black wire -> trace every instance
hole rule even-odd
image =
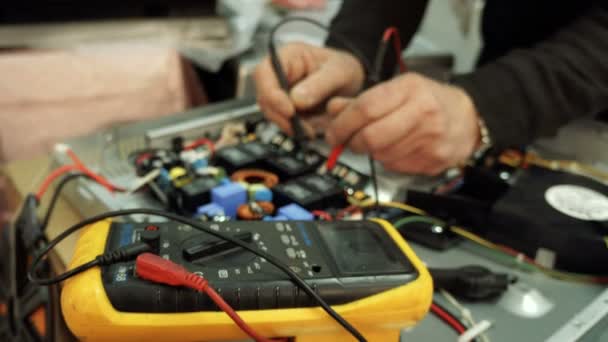
[[[47,227],[49,223],[52,214],[57,203],[62,190],[69,182],[75,179],[82,177],[91,178],[84,173],[76,173],[71,173],[63,177],[60,182],[56,186],[51,200],[43,220],[41,224],[41,230],[44,231]]]
[[[380,44],[374,59],[374,68],[369,78],[369,85],[373,86],[381,81],[380,76],[383,66],[383,62],[385,58],[388,45],[388,41],[381,40]],[[370,170],[370,174],[373,187],[374,195],[375,199],[374,206],[374,210],[378,210],[379,206],[379,202],[378,185],[377,175],[375,165],[375,161],[371,153],[368,155]]]
[[[46,279],[41,279],[36,276],[37,270],[41,261],[54,247],[68,236],[85,227],[96,222],[111,218],[131,215],[136,214],[143,214],[162,217],[187,225],[211,235],[234,244],[258,256],[263,258],[283,272],[299,287],[306,293],[338,323],[359,341],[366,341],[359,331],[349,323],[323,300],[306,282],[279,259],[252,246],[247,243],[240,240],[208,228],[201,222],[195,221],[188,218],[170,213],[152,209],[129,209],[125,210],[113,211],[91,217],[80,222],[70,227],[50,242],[34,259],[30,270],[28,274],[29,279],[35,283]],[[64,280],[89,268],[96,266],[97,261],[94,259],[87,263],[67,272],[60,277]]]
[[[339,33],[330,31],[329,27],[311,18],[294,16],[286,18],[274,26],[270,32],[269,47],[269,51],[276,51],[274,40],[276,33],[280,27],[290,22],[305,22],[320,28],[325,31],[338,42],[344,46],[348,50],[356,56],[356,57],[361,63],[364,69],[365,75],[369,75],[371,70],[371,65],[369,61],[362,52],[343,35]]]
[[[374,209],[377,213],[377,211],[379,207],[379,197],[378,186],[376,169],[375,164],[375,160],[374,160],[372,155],[370,153],[368,156],[370,170],[370,174],[372,181],[373,190],[375,199],[374,205]]]
[[[92,268],[99,265],[99,259],[93,259],[93,260],[78,266],[57,276],[48,278],[40,278],[33,272],[34,268],[33,267],[28,275],[29,279],[35,284],[40,286],[41,285],[48,286],[53,285],[66,280],[76,275]]]

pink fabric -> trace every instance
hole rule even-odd
[[[84,50],[62,51],[17,51],[0,54],[0,160],[11,160],[27,158],[49,150],[54,143],[70,137],[86,134],[119,123],[147,119],[171,114],[205,102],[205,96],[192,68],[174,50],[136,47],[107,47]]]

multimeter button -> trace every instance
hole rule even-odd
[[[160,231],[157,226],[153,226],[157,229],[148,229],[148,227],[147,226],[143,232],[142,230],[140,237],[141,241],[147,244],[151,247],[152,252],[158,254],[160,249]]]
[[[298,253],[298,257],[302,259],[306,259],[307,258],[307,254],[306,254],[305,250],[300,250]]]
[[[296,257],[296,251],[292,248],[287,248],[286,251],[287,256],[291,259],[295,259]]]
[[[284,244],[288,245],[290,244],[290,240],[289,236],[288,236],[284,234],[280,236],[281,240]]]
[[[294,246],[298,246],[299,244],[299,243],[294,235],[292,235],[290,236],[291,244]]]
[[[286,231],[285,230],[285,228],[283,224],[284,223],[279,223],[281,222],[277,223],[276,222],[275,228],[276,226],[277,231],[282,232]]]

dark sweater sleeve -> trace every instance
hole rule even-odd
[[[372,63],[384,31],[387,27],[394,26],[399,29],[403,48],[407,46],[416,32],[424,15],[428,0],[344,0],[340,10],[331,23],[331,32],[326,43],[328,47],[345,48],[332,34],[337,33],[343,36],[359,49],[367,60]],[[395,66],[395,59],[394,54],[388,52],[385,66]]]
[[[554,135],[560,126],[577,117],[595,115],[608,109],[608,6],[602,5],[594,8],[548,39],[531,48],[515,50],[494,62],[489,63],[474,72],[453,78],[454,83],[465,89],[472,98],[479,113],[485,121],[496,146],[503,147],[525,145],[542,136]]]

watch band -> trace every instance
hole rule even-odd
[[[482,118],[478,118],[478,125],[480,136],[480,143],[478,147],[472,154],[469,160],[468,165],[475,165],[479,159],[483,157],[488,150],[493,146],[493,142],[486,124]]]

